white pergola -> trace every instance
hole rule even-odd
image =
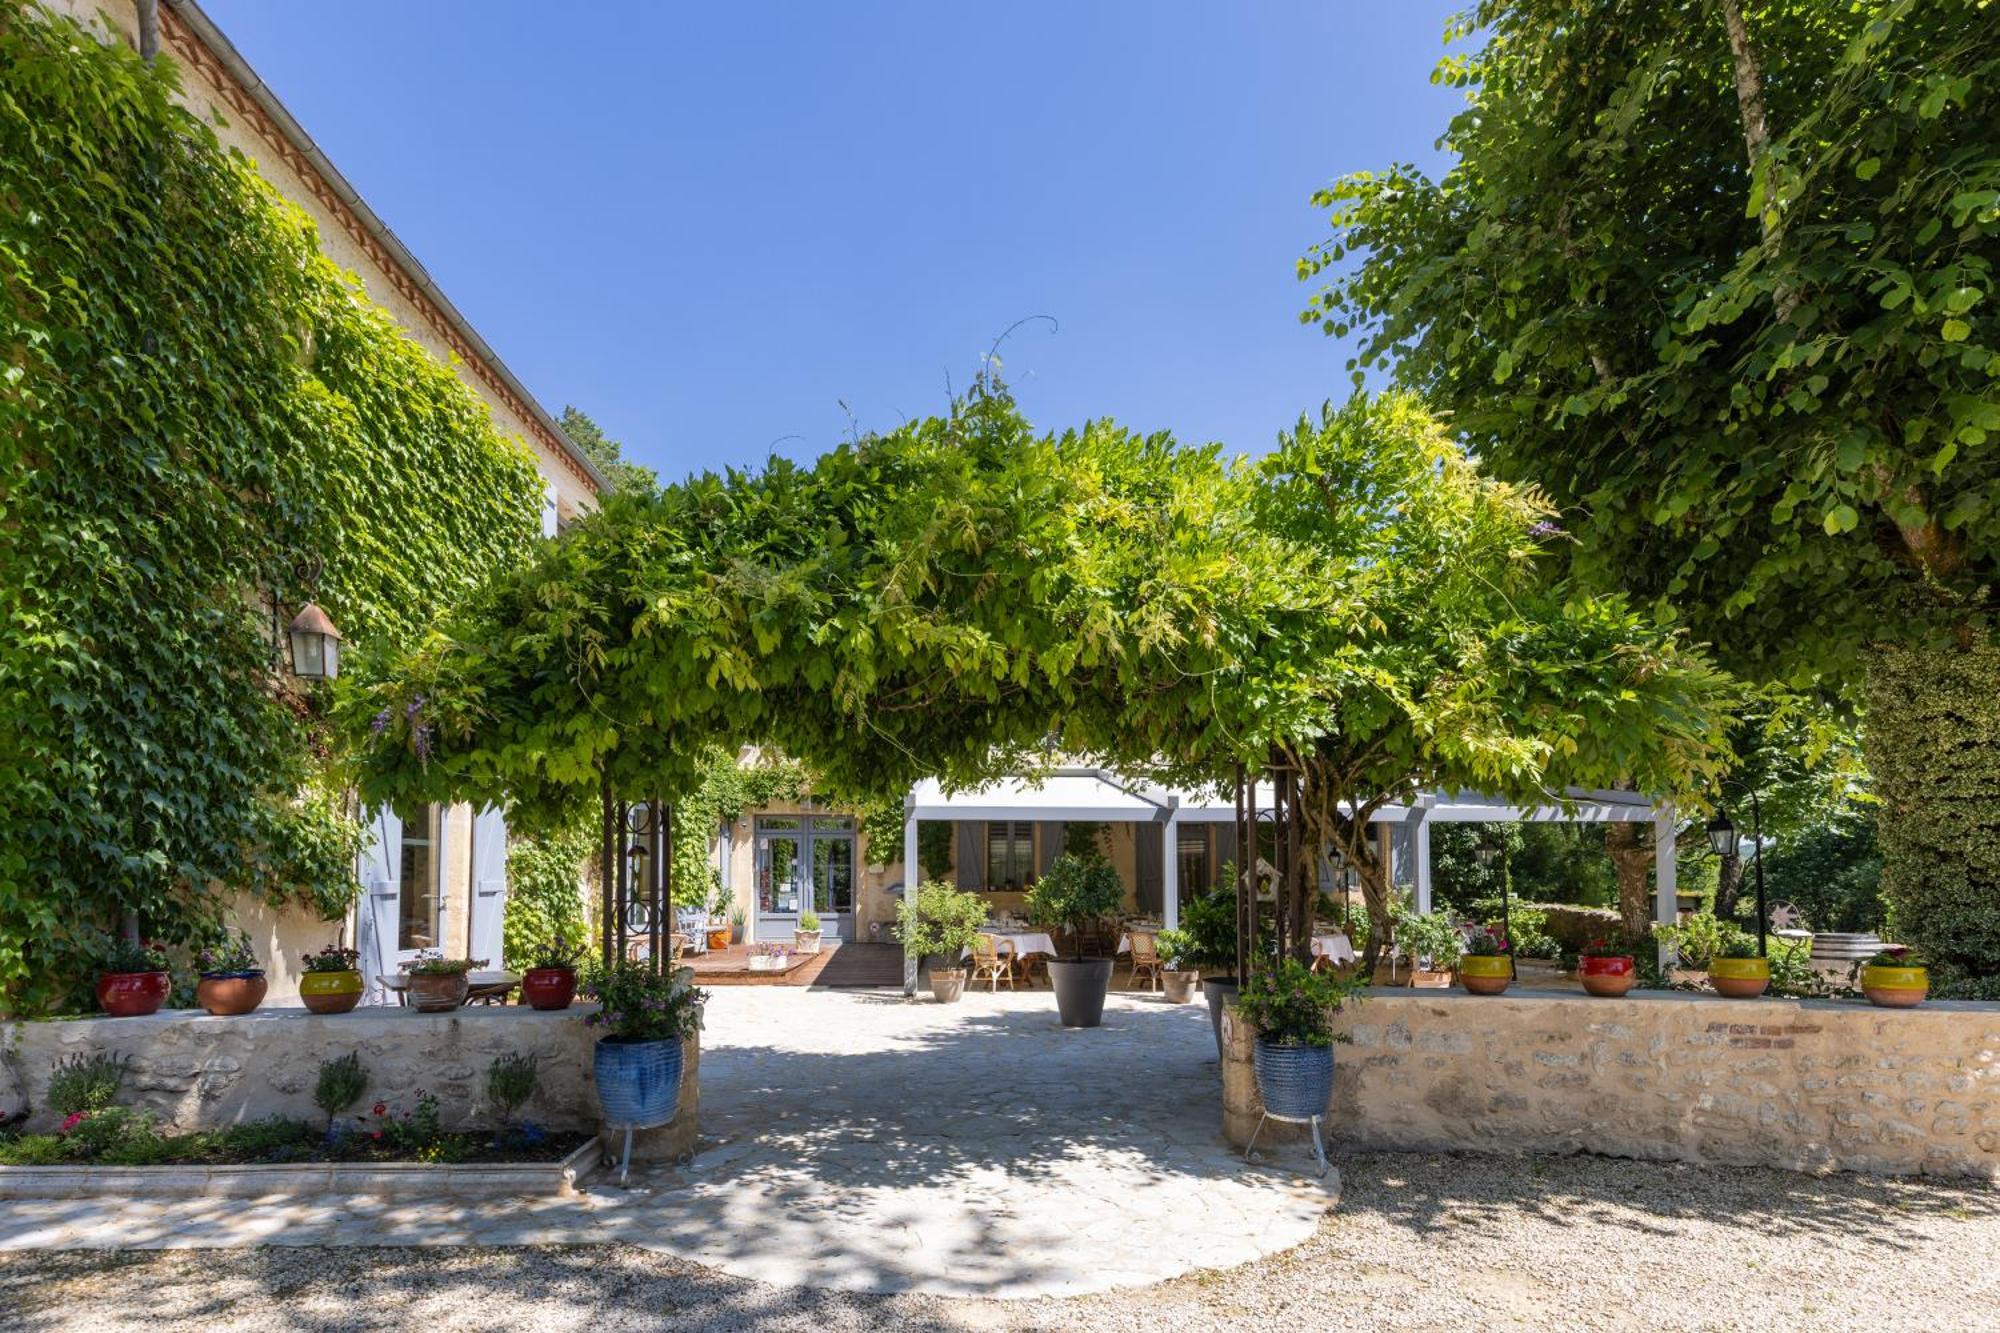
[[[947,794],[935,780],[922,781],[906,796],[904,814],[904,893],[918,880],[918,822],[1081,822],[1156,825],[1162,846],[1164,924],[1178,926],[1179,888],[1175,867],[1180,825],[1235,822],[1237,814],[1232,798],[1168,788],[1131,779],[1100,768],[1059,767],[1040,774],[1005,779],[971,790]],[[1675,813],[1672,803],[1632,792],[1571,788],[1531,807],[1470,793],[1423,793],[1410,803],[1383,806],[1372,815],[1386,855],[1392,829],[1399,824],[1408,830],[1416,911],[1429,912],[1432,902],[1430,829],[1444,823],[1535,822],[1652,823],[1655,849],[1655,920],[1671,921],[1676,918]],[[914,994],[918,960],[906,956],[905,990]],[[1259,783],[1258,809],[1270,809],[1268,790]]]

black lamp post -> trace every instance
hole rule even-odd
[[[1753,819],[1753,866],[1755,881],[1758,947],[1760,957],[1767,957],[1767,939],[1768,925],[1765,883],[1761,855],[1761,818],[1757,792],[1754,787],[1748,790]],[[1711,848],[1718,857],[1727,856],[1738,849],[1738,831],[1723,808],[1705,827]]]

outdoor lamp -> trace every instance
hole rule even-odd
[[[331,679],[337,676],[340,644],[342,636],[326,613],[315,603],[308,602],[288,626],[292,653],[292,670],[301,679]]]
[[[1738,846],[1738,836],[1736,828],[1724,812],[1719,812],[1706,826],[1706,834],[1711,847],[1717,856],[1727,856],[1733,854]]]
[[[1482,866],[1491,867],[1499,855],[1499,845],[1489,841],[1481,841],[1475,848],[1475,855]]]

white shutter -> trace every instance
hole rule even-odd
[[[386,807],[376,813],[368,826],[369,840],[362,853],[360,877],[364,892],[357,919],[357,947],[364,976],[365,1003],[382,1004],[389,1001],[388,991],[380,984],[379,975],[396,971],[402,828],[398,815]]]
[[[545,478],[541,515],[541,535],[545,538],[554,538],[558,533],[558,524],[559,516],[555,485],[553,481]]]
[[[502,809],[490,806],[482,809],[475,815],[472,837],[472,889],[469,958],[487,960],[491,969],[503,968],[503,921],[508,889],[506,874],[507,848],[507,829]]]

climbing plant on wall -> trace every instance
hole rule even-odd
[[[476,396],[413,343],[318,251],[314,228],[177,101],[178,75],[25,0],[0,0],[0,569],[0,904],[0,1010],[34,1010],[75,997],[90,982],[91,958],[126,916],[163,941],[188,940],[212,924],[232,889],[337,913],[351,900],[358,830],[345,803],[340,741],[322,724],[324,693],[294,690],[279,671],[274,610],[317,596],[347,632],[360,661],[414,634],[477,576],[525,551],[537,528],[540,488],[522,445],[501,439]]]

